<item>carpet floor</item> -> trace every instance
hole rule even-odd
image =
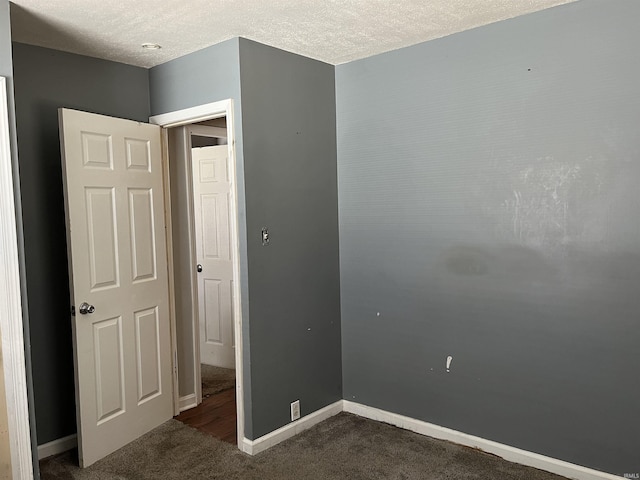
[[[336,480],[341,479],[366,480],[469,480],[473,479],[510,480],[559,480],[563,477],[513,463],[479,451],[423,436],[385,424],[345,413],[341,413],[286,441],[254,457],[242,453],[234,446],[215,439],[173,420],[169,421],[115,453],[85,469],[78,469],[76,453],[69,452],[40,461],[42,480],[145,480],[149,479],[302,480],[307,479]]]
[[[203,364],[201,364],[202,394],[204,399],[212,395],[235,387],[235,370]]]

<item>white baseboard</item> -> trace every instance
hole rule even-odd
[[[73,434],[66,437],[61,438],[44,444],[37,447],[38,455],[39,460],[73,449],[77,446],[77,434]]]
[[[408,417],[353,402],[344,400],[342,409],[346,412],[377,421],[388,423],[398,427],[431,437],[449,441],[496,455],[512,462],[536,468],[577,480],[620,480],[622,477],[606,473],[524,450],[443,427]]]
[[[315,425],[343,411],[343,400],[338,401],[299,419],[257,439],[251,440],[244,438],[241,450],[251,455],[255,455],[285,440],[290,438]]]
[[[386,423],[430,437],[448,441],[496,455],[508,461],[536,468],[577,480],[619,480],[624,478],[510,446],[412,418],[346,400],[340,400],[255,440],[244,438],[240,450],[251,455],[255,455],[314,426],[319,423],[343,411],[373,420]],[[38,458],[42,459],[77,447],[77,438],[75,434],[38,446]],[[180,411],[195,405],[195,394],[180,398]]]
[[[193,408],[197,406],[197,402],[196,395],[194,392],[194,394],[190,394],[179,398],[179,411],[181,412],[188,409]]]

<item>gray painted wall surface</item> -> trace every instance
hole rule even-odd
[[[148,73],[145,69],[23,44],[14,43],[14,70],[16,82],[16,109],[26,257],[26,271],[32,351],[36,419],[38,445],[75,433],[75,406],[66,239],[57,110],[59,106],[147,122],[149,111]]]
[[[251,438],[252,427],[251,410],[251,394],[249,332],[249,300],[247,262],[246,207],[245,203],[244,182],[243,138],[240,81],[239,38],[235,38],[154,67],[149,70],[151,109],[153,115],[175,111],[231,98],[234,102],[234,118],[238,204],[241,298],[243,322],[243,363],[245,367],[243,383],[245,411],[245,436]]]
[[[176,59],[150,69],[150,87],[151,109],[152,115],[170,112],[221,100],[232,98],[239,101],[240,95],[240,83],[238,38],[234,38]]]
[[[230,98],[234,99],[238,184],[244,352],[245,436],[253,440],[289,422],[289,403],[300,398],[304,415],[341,398],[341,380],[336,181],[334,67],[241,39],[233,39],[150,69],[151,109],[157,114]],[[260,229],[266,225],[272,229],[273,243],[265,249],[260,243]]]
[[[250,304],[250,333],[253,422],[252,438],[257,438],[290,422],[290,402],[300,399],[303,416],[342,398],[341,370],[337,197],[335,127],[335,91],[333,66],[282,51],[240,38],[240,64],[242,91],[242,111],[247,218]],[[267,226],[272,239],[269,246],[261,245],[261,228]]]
[[[640,418],[638,368],[640,364],[640,226],[640,135],[640,64],[638,60],[640,2],[625,0],[606,2],[586,0],[340,66],[336,68],[344,398],[586,466],[618,474],[640,472]],[[444,365],[448,355],[454,357],[448,374]]]

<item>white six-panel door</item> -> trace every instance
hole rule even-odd
[[[232,297],[233,267],[231,248],[229,202],[230,188],[228,154],[228,147],[224,145],[192,149],[192,163],[195,243],[198,268],[197,278],[200,337],[200,357],[202,363],[229,368],[235,368],[234,334],[233,327]]]
[[[65,109],[60,109],[62,154],[63,160],[72,300],[75,306],[73,326],[79,454],[81,466],[87,466],[135,439],[172,417],[173,409],[167,264],[163,204],[163,185],[160,130],[157,126]],[[91,306],[80,311],[83,302]]]

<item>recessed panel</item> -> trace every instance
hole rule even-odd
[[[150,146],[148,140],[143,140],[126,138],[125,141],[127,161],[127,168],[131,170],[140,170],[150,172],[151,170],[151,165]]]
[[[216,173],[216,168],[215,161],[206,159],[204,160],[200,160],[199,165],[199,182],[203,183],[217,182]]]
[[[138,404],[141,404],[153,398],[161,393],[160,366],[160,349],[158,309],[156,307],[149,309],[137,312],[134,315],[136,331],[136,349],[137,369],[138,391]]]
[[[222,344],[221,325],[221,307],[220,303],[221,297],[221,286],[222,282],[220,280],[206,279],[204,282],[205,321],[205,336],[208,343]]]
[[[95,367],[97,410],[97,426],[125,412],[125,389],[123,355],[122,322],[121,316],[93,323],[93,335],[95,359]]]
[[[90,168],[113,170],[113,157],[112,140],[110,135],[87,132],[81,132],[83,160],[83,166]]]
[[[113,288],[119,286],[119,265],[117,240],[117,225],[115,213],[115,189],[111,187],[86,187],[85,194],[89,248],[89,256],[88,260],[90,271],[91,291]]]
[[[202,222],[203,246],[203,253],[205,258],[220,258],[219,243],[219,233],[218,229],[219,221],[219,203],[218,194],[205,194],[200,196],[201,208],[201,214],[200,218]]]
[[[130,225],[131,243],[132,275],[132,281],[136,282],[154,279],[156,278],[156,243],[154,227],[153,206],[153,193],[151,189],[129,189],[129,205]]]

